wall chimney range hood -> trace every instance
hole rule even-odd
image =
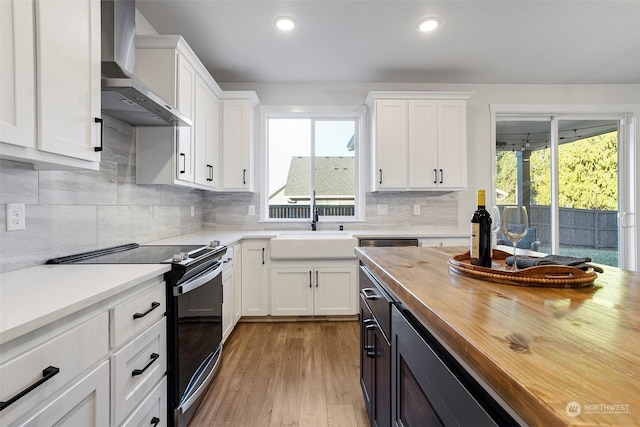
[[[191,126],[192,122],[186,117],[150,90],[135,77],[135,60],[136,56],[135,37],[135,0],[101,0],[102,40],[102,111],[109,116],[135,126]]]

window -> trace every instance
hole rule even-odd
[[[623,175],[633,173],[622,160],[632,138],[627,132],[623,115],[544,115],[532,116],[507,114],[495,116],[495,151],[496,155],[495,178],[495,204],[499,207],[516,204],[526,206],[529,212],[531,238],[523,248],[538,250],[542,252],[581,257],[587,256],[597,263],[635,269],[634,259],[635,245],[624,220],[630,211],[629,194],[633,192],[630,184],[624,185]]]
[[[360,219],[361,203],[359,176],[359,141],[362,118],[361,113],[334,113],[330,114],[290,113],[265,113],[266,168],[264,175],[266,183],[263,199],[263,220],[274,221],[311,221],[315,208],[320,221],[340,221]]]

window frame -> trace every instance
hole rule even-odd
[[[354,216],[320,216],[319,223],[349,223],[365,221],[366,203],[366,196],[365,192],[366,184],[366,152],[365,148],[366,134],[365,120],[366,116],[366,108],[362,106],[270,106],[261,105],[259,109],[260,161],[259,175],[260,179],[260,222],[297,224],[310,222],[310,218],[269,218],[268,163],[268,142],[267,123],[269,119],[280,119],[284,118],[295,119],[331,120],[353,120],[355,124],[355,138],[354,145],[355,167]]]
[[[637,188],[635,183],[640,172],[637,168],[634,149],[637,139],[636,117],[633,106],[623,104],[619,105],[551,105],[490,104],[491,128],[491,136],[490,153],[492,161],[491,172],[492,179],[490,200],[492,204],[496,197],[495,191],[496,157],[496,120],[541,120],[550,122],[552,139],[550,146],[552,153],[552,157],[558,158],[558,150],[557,131],[558,121],[570,119],[610,119],[619,121],[618,149],[619,185],[618,193],[620,199],[619,212],[623,214],[619,222],[624,224],[625,219],[630,222],[630,226],[622,226],[620,231],[618,252],[620,268],[637,271],[637,257],[640,238],[636,231],[634,224],[638,201],[636,196]],[[556,194],[552,194],[552,211],[555,216],[552,220],[552,250],[557,251],[559,247],[559,220],[557,212],[558,203]],[[552,172],[551,179],[557,189],[558,185],[558,175]]]

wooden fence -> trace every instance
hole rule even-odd
[[[618,234],[617,211],[576,209],[570,208],[559,208],[560,231],[560,241],[563,246],[585,247],[599,249],[618,249]],[[532,205],[529,209],[529,218],[530,226],[537,228],[537,238],[543,244],[550,244],[551,228],[551,210],[550,206]]]

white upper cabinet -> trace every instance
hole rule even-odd
[[[141,81],[173,107],[193,122],[193,126],[162,127],[138,127],[137,132],[137,183],[142,184],[163,184],[180,185],[211,190],[216,188],[219,150],[220,115],[219,98],[222,91],[181,36],[137,36],[137,54],[136,73]]]
[[[0,142],[21,146],[35,148],[35,81],[34,48],[33,3],[19,0],[0,1]]]
[[[257,95],[253,92],[225,92],[222,101],[222,123],[221,176],[221,191],[242,191],[251,192],[255,191],[254,162],[254,138],[255,112],[258,101]]]
[[[371,185],[372,191],[429,190],[463,190],[467,187],[466,131],[466,102],[470,93],[412,92],[371,92],[366,100],[371,110],[372,132],[372,162]]]
[[[101,103],[100,6],[99,0],[53,1],[38,0],[34,2],[15,1],[1,1],[0,56],[2,99],[0,103],[0,157],[33,163],[37,167],[45,168],[68,167],[98,170],[102,143]]]
[[[219,100],[203,79],[198,76],[196,80],[195,101],[195,117],[194,121],[195,131],[195,139],[194,172],[195,182],[200,185],[216,189],[218,185],[218,180],[219,163],[218,163],[220,147],[219,143],[220,137],[220,111]]]

